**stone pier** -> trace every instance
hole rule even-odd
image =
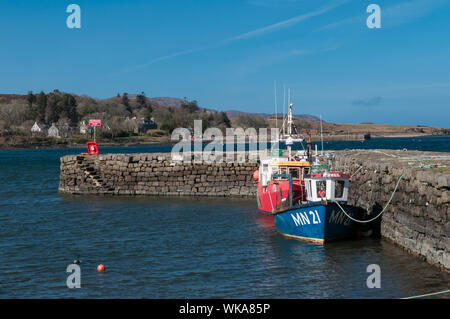
[[[86,156],[76,155],[66,156],[61,158],[59,191],[63,193],[80,194],[143,195],[174,196],[233,196],[237,197],[256,196],[255,184],[252,178],[253,173],[257,168],[257,164],[246,161],[241,163],[203,163],[197,164],[193,162],[189,163],[173,160],[170,153],[154,153],[152,154],[109,154],[94,156]]]
[[[352,174],[349,192],[349,204],[359,206],[372,211],[373,216],[384,208],[388,202],[400,177],[403,176],[398,184],[398,188],[389,206],[382,215],[381,222],[381,236],[393,242],[430,263],[450,271],[450,154],[446,153],[442,154],[427,152],[380,150],[354,150],[334,152],[335,158],[333,162],[335,166]]]

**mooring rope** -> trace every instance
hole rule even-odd
[[[435,295],[441,294],[448,293],[450,292],[450,290],[445,290],[447,291],[442,291],[438,292],[425,294],[421,295],[408,297],[400,298],[401,299],[411,299],[425,297]]]
[[[352,175],[352,176],[356,175],[356,173],[364,167],[362,164]]]
[[[380,213],[375,217],[369,220],[361,221],[363,220],[358,220],[349,215],[342,207],[338,202],[334,200],[329,200],[332,202],[336,203],[338,206],[347,217],[352,220],[356,222],[363,223],[368,223],[376,219],[382,215],[382,214],[386,209],[389,205],[393,198],[396,192],[400,182],[403,177],[403,175],[401,175],[398,180],[393,192],[389,200],[386,205]]]
[[[412,167],[415,168],[433,168],[433,164],[426,164],[426,165],[421,163],[417,166]]]
[[[392,157],[397,158],[397,156],[390,154],[380,151],[376,150],[371,151],[373,152],[380,153],[385,155],[388,156]]]

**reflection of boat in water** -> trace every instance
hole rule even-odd
[[[344,214],[339,206],[343,207],[349,216],[353,218],[360,218],[364,211],[357,207],[347,205],[349,181],[350,176],[333,170],[328,165],[318,165],[317,159],[313,158],[311,152],[311,142],[309,141],[307,150],[302,151],[292,154],[291,147],[296,140],[302,143],[303,139],[292,136],[292,105],[290,102],[288,115],[283,126],[280,140],[284,138],[288,149],[288,155],[284,156],[282,150],[272,150],[272,156],[261,160],[259,170],[252,175],[257,183],[257,195],[258,209],[266,213],[273,215],[276,229],[283,235],[322,244],[329,241],[355,234],[354,222]],[[287,133],[284,124],[288,125]]]
[[[268,214],[259,214],[257,217],[256,222],[260,227],[265,229],[268,228],[272,229],[274,226],[274,221],[272,217]]]

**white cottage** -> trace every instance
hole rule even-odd
[[[56,123],[52,123],[52,125],[48,130],[48,137],[52,137],[61,138],[59,128],[54,124]]]
[[[45,135],[46,132],[48,128],[47,125],[46,125],[42,123],[37,123],[35,120],[35,122],[31,129],[32,136],[40,136]]]
[[[82,121],[80,125],[80,126],[79,130],[80,134],[86,135],[84,134],[89,134],[91,130],[91,127],[88,125],[87,125],[85,121]]]

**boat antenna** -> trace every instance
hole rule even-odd
[[[288,149],[289,159],[290,159],[292,154],[291,147],[293,142],[292,141],[292,105],[293,107],[291,100],[291,90],[289,87],[289,98],[288,103],[289,105],[287,121],[288,129],[288,137],[286,140],[286,144]]]
[[[288,133],[290,137],[292,134],[292,105],[293,107],[291,100],[291,96],[290,92],[291,90],[289,87],[289,102],[288,119]]]
[[[311,131],[309,130],[307,131],[308,137],[307,154],[308,161],[311,161],[312,156],[312,152],[311,147],[312,146],[311,141]]]
[[[283,128],[282,126],[283,132],[282,132],[284,136],[284,126],[285,110],[286,95],[286,91],[285,84],[283,84],[283,90],[284,94],[283,99]]]
[[[274,82],[274,89],[275,93],[274,91],[275,105],[275,110],[276,120],[275,122],[276,126],[276,130],[278,127],[277,123],[278,119],[277,106],[277,98],[276,83],[276,79]]]
[[[323,136],[322,121],[322,117],[320,114],[320,126],[321,134],[320,132],[321,136],[321,141],[322,153],[322,157],[323,155],[324,148],[323,145]]]

